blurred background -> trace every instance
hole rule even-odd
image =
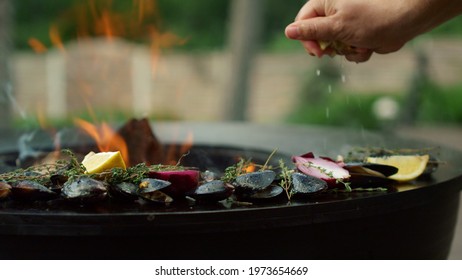
[[[340,57],[319,59],[308,56],[297,42],[284,38],[284,27],[291,22],[305,1],[259,0],[193,0],[78,0],[0,0],[0,72],[1,92],[0,99],[2,126],[29,127],[38,126],[65,126],[71,124],[73,118],[92,118],[120,121],[132,117],[148,117],[154,120],[225,121],[233,120],[266,123],[296,123],[354,127],[376,130],[393,128],[398,124],[409,127],[431,124],[459,125],[462,121],[462,17],[457,18],[435,30],[414,40],[397,53],[385,56],[375,55],[368,63],[353,64]]]

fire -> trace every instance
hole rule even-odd
[[[120,151],[125,162],[128,163],[129,161],[129,157],[128,148],[125,140],[106,123],[104,121],[99,127],[91,123],[81,119],[75,119],[74,121],[76,125],[94,139],[100,152]]]
[[[59,31],[57,27],[53,25],[53,26],[50,27],[49,34],[50,39],[54,46],[63,53],[65,53],[65,49],[60,35]]]
[[[188,132],[186,136],[186,138],[178,148],[174,145],[170,145],[167,151],[166,160],[165,159],[166,164],[168,164],[175,165],[179,158],[181,161],[181,157],[188,154],[189,150],[192,148],[194,139],[193,134],[192,132]]]
[[[250,173],[255,171],[256,169],[256,165],[254,163],[250,163],[243,168],[244,173]]]
[[[30,38],[28,41],[29,46],[37,53],[43,53],[47,51],[47,47],[41,42],[38,39],[34,38]]]
[[[58,50],[64,59],[63,68],[59,70],[66,71],[69,64],[71,69],[81,67],[79,63],[75,63],[73,53],[76,47],[85,50],[93,46],[88,39],[97,38],[102,38],[109,44],[116,44],[123,39],[147,43],[150,57],[152,79],[156,76],[161,49],[183,44],[187,41],[169,32],[165,32],[160,29],[160,21],[159,12],[156,0],[131,0],[131,6],[125,3],[112,0],[88,0],[86,1],[78,1],[50,26],[48,35],[51,46],[47,45],[36,38],[31,37],[28,42],[31,48],[37,53],[45,53],[53,47]],[[129,163],[129,151],[132,146],[128,143],[106,123],[95,124],[79,119],[75,119],[75,124],[94,139],[100,151],[120,151],[126,163]],[[91,115],[97,101],[103,98],[98,99],[96,95],[102,96],[111,90],[99,90],[102,81],[105,87],[112,86],[111,75],[105,75],[111,71],[96,71],[89,81],[86,75],[81,75],[82,71],[71,71],[69,73],[73,75],[70,80],[65,76],[66,81],[78,84],[79,96],[86,105],[86,109]],[[123,58],[127,57],[127,53],[117,53],[108,57],[100,55],[98,47],[88,67],[92,72],[93,67],[98,70],[103,69],[120,69],[112,66],[119,61],[117,55]],[[167,158],[178,160],[178,155],[186,154],[192,145],[192,134],[190,134],[179,150],[173,151],[176,155]],[[65,41],[71,39],[77,39],[76,44],[72,44],[73,49],[66,49]],[[69,95],[74,92],[66,88],[61,90],[58,94]],[[104,105],[113,107],[110,99],[106,97]],[[77,102],[68,107],[80,107],[82,102]],[[72,97],[64,101],[69,103],[76,99]],[[45,123],[45,116],[41,115],[41,122]],[[124,3],[125,8],[121,9],[120,3]],[[131,159],[137,158],[132,152]],[[77,38],[68,38],[74,34]],[[98,82],[93,84],[93,79]],[[94,40],[98,43],[102,40]]]

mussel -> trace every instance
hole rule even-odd
[[[398,172],[398,168],[393,166],[381,164],[371,163],[361,163],[363,162],[356,163],[350,162],[352,163],[348,163],[343,167],[351,173],[362,174],[366,174],[374,176],[382,176],[388,177]]]
[[[284,191],[284,189],[280,186],[273,184],[271,184],[271,185],[261,190],[248,194],[248,199],[254,200],[273,199],[279,197]]]
[[[68,199],[72,200],[76,200],[82,202],[89,202],[98,201],[104,199],[107,195],[108,191],[108,187],[104,182],[93,179],[85,176],[81,176],[74,180],[70,180],[64,184],[61,192],[62,196]]]
[[[192,192],[187,195],[199,201],[214,202],[223,200],[229,197],[233,194],[234,190],[233,186],[224,182],[220,180],[211,180],[213,181],[206,182],[198,187]]]
[[[297,172],[292,174],[292,193],[295,195],[308,195],[320,192],[328,188],[328,183],[325,181],[316,177]]]
[[[139,185],[139,189],[138,192],[141,193],[149,193],[151,192],[160,190],[165,188],[171,185],[171,183],[167,181],[158,179],[146,178],[144,179],[143,179]]]
[[[0,182],[0,200],[1,200],[5,199],[9,197],[12,191],[10,190],[12,189],[11,185],[5,182],[1,181]]]
[[[263,189],[269,186],[274,180],[276,176],[275,172],[271,170],[264,170],[262,171],[252,172],[237,176],[235,180],[235,182],[239,188],[240,187],[250,189],[250,190],[255,191]]]
[[[393,166],[380,164],[370,163],[347,163],[344,168],[348,170],[350,174],[349,182],[352,189],[367,187],[376,187],[385,188],[391,186],[397,182],[388,177],[398,172],[398,168]]]
[[[163,204],[171,204],[169,203],[173,202],[173,198],[161,191],[155,190],[157,191],[148,192],[144,193],[140,193],[139,196],[148,201]]]
[[[139,186],[131,182],[122,182],[114,185],[110,185],[109,188],[109,193],[112,197],[123,200],[136,200],[139,196]]]
[[[169,182],[164,180],[148,178],[144,178],[139,185],[138,194],[139,196],[148,201],[157,203],[166,204],[173,202],[173,198],[161,190],[164,190],[172,184]]]
[[[59,195],[48,188],[34,181],[24,180],[12,185],[12,195],[15,199],[28,200],[49,200],[57,197]]]

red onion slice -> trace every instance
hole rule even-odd
[[[313,153],[308,153],[301,156],[293,156],[292,160],[295,164],[298,170],[303,173],[324,180],[330,184],[334,184],[339,180],[343,181],[347,181],[350,177],[349,171],[343,168],[342,163],[338,163],[329,158],[323,157],[315,157]]]

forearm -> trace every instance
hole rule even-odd
[[[415,11],[411,11],[411,16],[414,18],[410,21],[416,23],[417,33],[416,35],[424,33],[429,31],[449,20],[457,16],[462,14],[462,0],[406,0],[412,3],[409,5],[416,7]]]

